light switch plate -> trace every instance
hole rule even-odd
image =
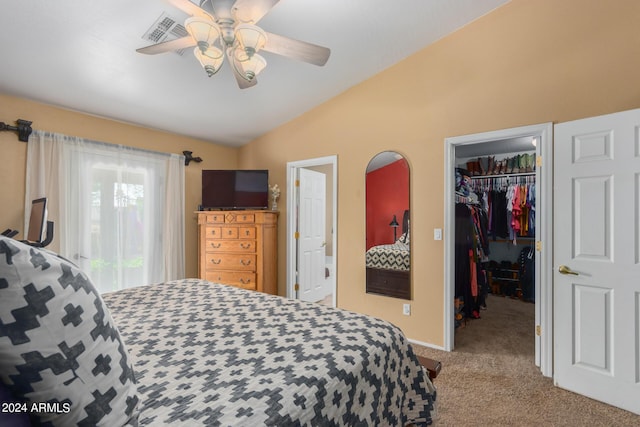
[[[438,228],[435,228],[434,231],[434,240],[442,240],[442,229]]]

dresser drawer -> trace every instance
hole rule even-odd
[[[225,221],[225,215],[221,213],[219,214],[207,214],[206,217],[206,223],[210,223],[223,224]]]
[[[222,229],[223,228],[219,227],[206,226],[205,231],[205,235],[207,239],[220,239],[222,236]]]
[[[227,270],[231,270],[256,271],[256,254],[240,254],[218,253],[207,253],[205,258],[206,260],[206,269],[209,270],[220,269]]]
[[[255,239],[256,237],[256,228],[254,227],[239,227],[238,230],[238,238],[243,239]]]
[[[251,272],[235,272],[216,271],[212,272],[207,272],[204,279],[216,283],[227,284],[251,290],[256,290],[256,274]]]
[[[221,233],[220,237],[224,239],[237,239],[238,237],[238,233],[239,231],[237,227],[222,227],[221,229]]]
[[[206,252],[231,252],[256,253],[256,242],[251,240],[207,240],[205,247]]]

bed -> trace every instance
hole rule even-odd
[[[420,364],[409,343],[398,328],[382,320],[331,307],[297,301],[195,279],[139,287],[99,296],[84,274],[54,254],[2,239],[0,243],[0,321],[0,378],[18,402],[51,402],[49,409],[25,407],[34,425],[220,425],[224,426],[249,425],[297,426],[302,425],[427,425],[432,423],[436,393],[425,369]],[[44,300],[34,304],[24,295],[47,295]]]
[[[393,243],[373,246],[367,250],[365,254],[366,270],[366,286],[367,292],[405,299],[411,299],[410,278],[411,257],[410,256],[410,242],[409,211],[405,209],[402,227],[403,234]]]

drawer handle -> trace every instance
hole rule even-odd
[[[245,281],[245,279],[243,278],[241,278],[240,281],[243,284],[247,284],[251,283],[251,279],[249,279]]]
[[[251,260],[247,260],[241,259],[240,262],[242,265],[247,266],[251,265]]]
[[[216,259],[211,259],[211,261],[212,263],[217,265],[221,263],[221,259],[215,260]]]
[[[249,236],[250,234],[250,230],[246,230],[245,232],[246,236]]]
[[[227,232],[228,235],[232,235],[233,233],[233,232],[230,228]]]
[[[251,244],[249,243],[246,244],[246,245],[243,243],[241,243],[240,246],[243,249],[247,249],[251,248]]]
[[[216,249],[221,247],[221,243],[211,243],[211,246]]]

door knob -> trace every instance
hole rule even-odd
[[[573,275],[578,275],[580,274],[570,269],[568,266],[564,265],[560,265],[558,270],[561,274],[568,275],[566,274]]]

